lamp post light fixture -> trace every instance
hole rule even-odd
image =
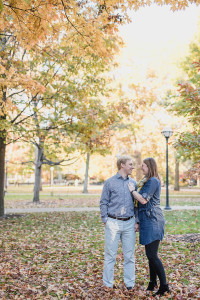
[[[169,187],[168,176],[168,141],[171,136],[172,136],[173,132],[171,128],[170,127],[166,127],[161,131],[163,132],[161,132],[166,139],[166,205],[164,209],[166,210],[170,210],[172,208],[169,205],[169,189],[168,185]]]

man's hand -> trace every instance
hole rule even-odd
[[[135,232],[139,232],[139,224],[137,222],[135,225]]]
[[[129,182],[128,185],[129,191],[131,192],[135,191],[135,187],[136,188],[134,184],[135,183]]]

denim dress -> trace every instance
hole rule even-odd
[[[152,177],[144,184],[139,193],[142,197],[148,201],[145,205],[139,203],[139,210],[140,232],[140,244],[146,245],[156,240],[162,240],[164,236],[165,222],[164,217],[162,211],[160,207],[160,201],[161,185],[159,180],[155,177]]]

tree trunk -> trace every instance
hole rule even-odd
[[[37,156],[35,164],[35,176],[34,189],[34,193],[33,202],[37,203],[40,202],[39,195],[40,191],[41,177],[42,160],[43,154],[43,148],[42,148],[38,146]]]
[[[40,182],[40,191],[42,191],[43,190],[42,185],[42,171],[41,169]]]
[[[177,158],[176,157],[175,164],[175,182],[174,189],[175,191],[179,191],[180,190],[179,183],[179,162]]]
[[[90,156],[89,152],[87,153],[86,166],[85,177],[84,182],[84,186],[83,193],[86,193],[84,194],[88,193],[88,180],[89,166],[89,162]]]
[[[134,153],[135,163],[136,177],[136,181],[139,181],[143,176],[143,174],[141,168],[142,160],[141,156],[141,152],[137,150],[136,149]]]
[[[6,141],[6,132],[5,130],[1,130],[0,133],[0,217],[3,216],[4,216],[4,204],[5,186],[5,159]],[[2,100],[2,105],[0,105],[1,114],[0,117],[0,122],[2,121],[3,123],[6,119],[6,115],[4,113],[4,105],[6,102],[6,93],[4,90]]]
[[[61,170],[59,166],[57,166],[57,172],[58,182],[60,186],[62,182],[62,174]]]
[[[0,137],[0,217],[3,216],[4,216],[4,198],[5,190],[4,192],[5,186],[4,187],[5,180],[5,147],[5,137]]]

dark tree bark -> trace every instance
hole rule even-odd
[[[4,204],[5,186],[5,159],[6,141],[6,132],[5,130],[1,130],[0,133],[0,216],[4,216]],[[4,109],[3,107],[6,101],[6,92],[3,92],[2,105],[0,103],[0,108],[3,113]],[[0,115],[0,123],[2,120],[2,122],[6,120],[6,116],[7,115],[4,114]]]
[[[5,137],[0,137],[0,216],[3,216],[4,214],[4,198],[5,190],[4,192],[5,186],[5,144],[6,140]],[[1,131],[0,133],[1,135]]]
[[[87,153],[86,166],[85,177],[84,182],[84,186],[83,193],[87,194],[88,192],[88,181],[89,167],[89,162],[90,156],[89,152]]]
[[[175,182],[174,189],[175,191],[179,191],[180,190],[179,181],[179,162],[177,158],[176,157],[175,166]]]
[[[39,196],[40,192],[41,178],[41,172],[43,157],[43,148],[39,146],[37,148],[37,155],[35,165],[35,178],[34,189],[34,193],[33,202],[37,203],[40,202]]]
[[[40,191],[43,191],[42,182],[42,169],[41,169],[40,182]]]

